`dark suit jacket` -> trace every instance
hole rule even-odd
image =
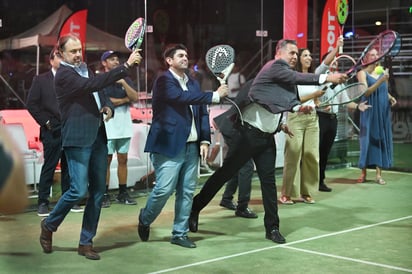
[[[55,78],[55,88],[61,116],[62,124],[62,137],[63,147],[69,146],[80,147],[92,145],[96,139],[100,125],[105,133],[104,124],[102,120],[102,115],[99,111],[92,92],[99,91],[101,106],[109,106],[114,114],[114,107],[109,98],[104,95],[101,91],[103,88],[128,75],[128,70],[122,65],[108,72],[95,75],[89,69],[89,78],[85,78],[79,75],[73,68],[62,63],[57,71]]]
[[[60,114],[57,102],[56,95],[54,87],[54,77],[51,70],[47,72],[34,77],[32,84],[30,88],[26,104],[28,111],[40,126],[45,126],[46,122],[49,121],[54,129],[60,126]]]
[[[256,102],[264,107],[269,111],[273,113],[279,113],[287,111],[291,111],[294,106],[301,104],[299,100],[296,85],[300,84],[304,85],[319,84],[319,79],[320,75],[309,73],[301,73],[291,69],[288,63],[281,59],[277,60],[272,60],[266,63],[256,76],[250,89],[249,96],[253,102]]]
[[[186,142],[190,133],[192,121],[192,115],[189,105],[192,105],[193,113],[198,136],[198,142],[202,141],[206,141],[210,142],[210,130],[209,115],[207,111],[206,104],[212,103],[212,92],[202,92],[198,82],[190,77],[187,85],[188,91],[184,91],[180,86],[178,81],[169,70],[168,70],[157,78],[154,84],[152,99],[153,116],[152,123],[146,143],[145,148],[145,152],[159,153],[168,157],[174,157],[186,146]]]
[[[248,95],[249,91],[254,79],[251,79],[242,85],[237,95],[233,101],[238,106],[239,110],[233,105],[229,110],[228,110],[213,119],[215,124],[222,134],[225,139],[231,138],[235,131],[237,126],[239,126],[240,120],[239,109],[241,110],[250,103],[250,99]]]

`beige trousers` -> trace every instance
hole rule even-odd
[[[315,111],[310,114],[292,113],[288,113],[287,122],[289,128],[295,136],[292,137],[286,136],[284,156],[283,183],[281,191],[283,195],[290,197],[299,197],[303,195],[307,195],[312,196],[312,194],[317,188],[319,181],[319,130],[318,117]]]

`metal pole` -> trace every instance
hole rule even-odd
[[[261,24],[260,26],[261,34],[260,38],[261,42],[261,55],[260,53],[261,57],[261,68],[263,65],[263,0],[261,0],[261,19],[260,17]]]

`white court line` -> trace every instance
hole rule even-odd
[[[326,234],[313,237],[292,242],[284,244],[272,246],[267,247],[229,255],[207,260],[194,263],[161,270],[149,273],[150,274],[171,272],[177,270],[191,267],[205,264],[220,261],[227,259],[241,256],[255,253],[267,250],[278,248],[291,248],[290,245],[306,242],[332,236],[338,235],[355,231],[369,228],[385,224],[411,219],[412,215],[405,217],[394,219],[373,224],[359,227],[340,231]],[[370,262],[353,259],[351,260],[355,261],[371,264]],[[412,272],[412,269],[402,269],[403,271],[407,270],[408,272]],[[388,267],[387,265],[373,264],[378,265]],[[396,267],[391,267],[394,269],[401,269]],[[340,257],[341,259],[346,257]],[[323,254],[322,252],[318,254]],[[332,256],[331,254],[327,256]]]
[[[408,269],[389,265],[371,262],[363,260],[355,259],[348,257],[339,256],[310,250],[292,247],[288,246],[284,246],[283,248],[290,249],[307,253],[309,253],[324,256],[342,260],[345,260],[365,264],[382,267],[387,268],[393,270],[397,270],[412,273],[412,269]]]

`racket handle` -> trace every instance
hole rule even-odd
[[[343,53],[343,46],[339,46],[338,53],[341,54]]]

